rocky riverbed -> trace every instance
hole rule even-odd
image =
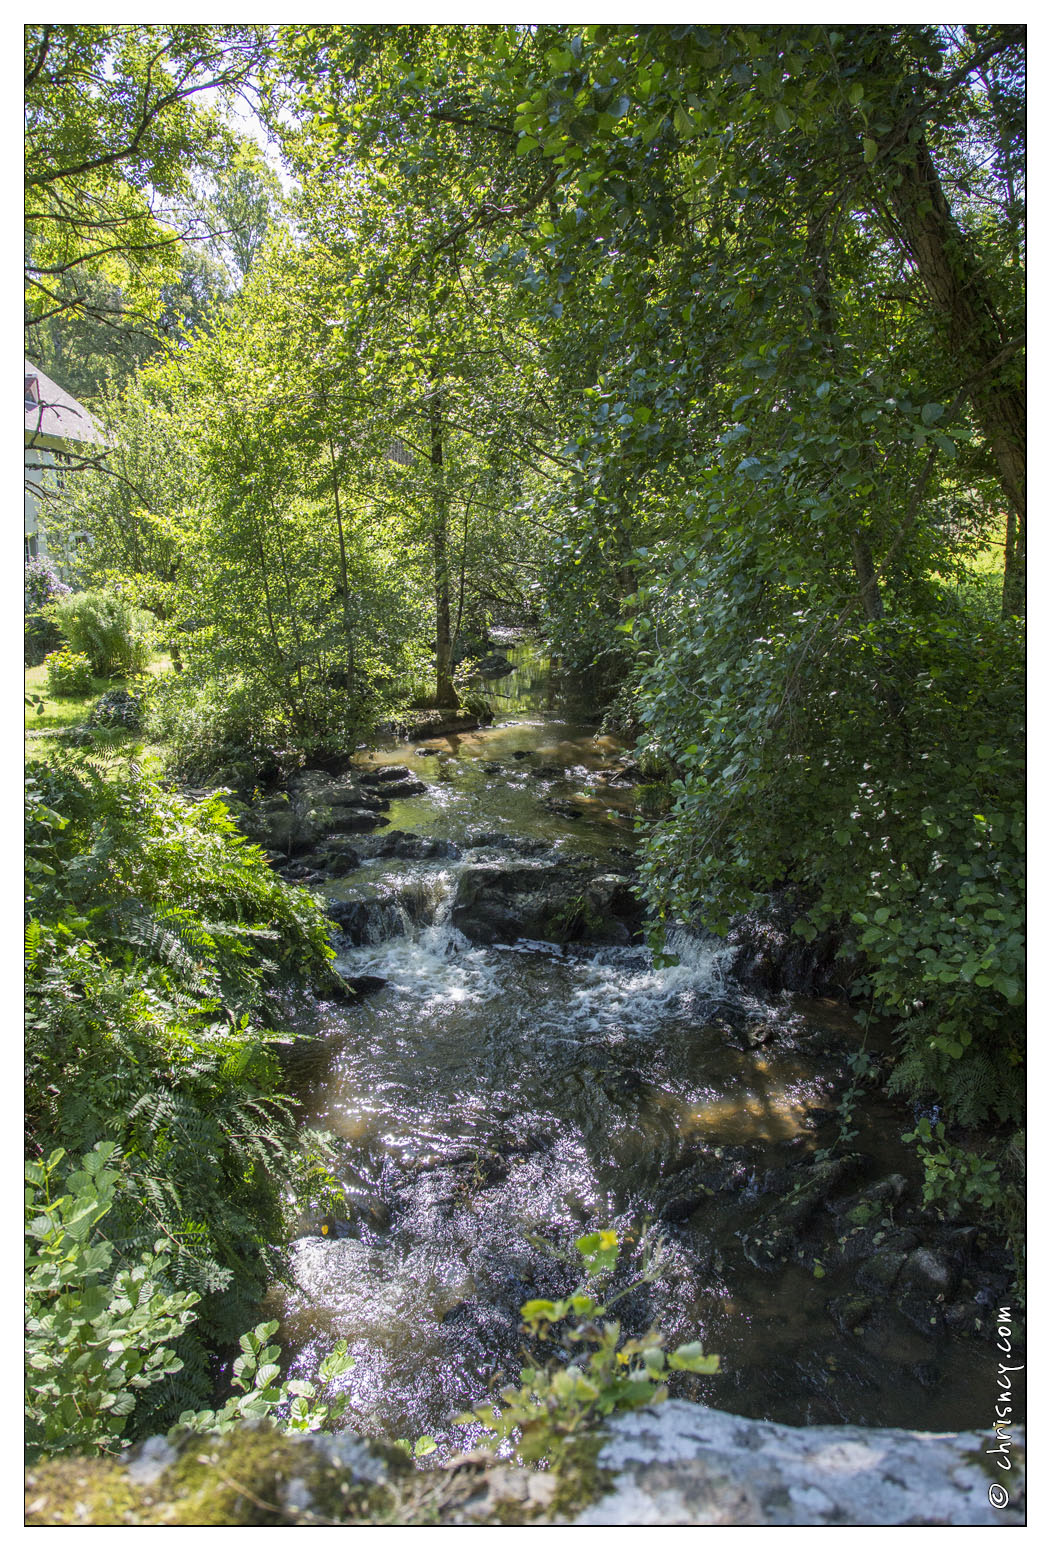
[[[585,1230],[612,1226],[623,1242],[622,1283],[638,1268],[638,1239],[647,1222],[664,1240],[662,1275],[622,1303],[628,1324],[658,1323],[669,1343],[699,1338],[724,1359],[718,1376],[678,1379],[680,1396],[774,1423],[959,1428],[988,1426],[992,1317],[1009,1297],[1012,1270],[993,1224],[943,1220],[922,1205],[915,1156],[900,1140],[915,1116],[880,1093],[890,1036],[876,1027],[865,1034],[841,997],[848,973],[827,941],[804,946],[792,935],[789,903],[735,924],[726,942],[678,931],[668,944],[678,962],[654,963],[636,890],[632,819],[641,773],[628,752],[552,688],[551,674],[524,648],[509,649],[513,671],[495,681],[492,723],[359,752],[336,769],[300,771],[281,788],[238,805],[239,822],[285,876],[319,891],[332,921],[339,968],[358,992],[357,1004],[282,1004],[277,1016],[305,1035],[289,1056],[306,1123],[332,1134],[337,1198],[304,1215],[292,1252],[295,1283],[270,1298],[297,1371],[308,1376],[333,1339],[347,1338],[358,1361],[348,1383],[352,1424],[375,1436],[436,1435],[443,1458],[470,1441],[448,1421],[518,1369],[520,1303],[572,1289],[571,1240]]]

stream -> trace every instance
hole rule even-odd
[[[991,1355],[966,1325],[970,1284],[950,1288],[931,1319],[858,1282],[859,1257],[919,1241],[904,1233],[880,1181],[899,1179],[915,1196],[916,1158],[900,1141],[912,1111],[870,1093],[857,1106],[851,1152],[864,1160],[850,1188],[884,1204],[823,1202],[814,1221],[834,1252],[769,1254],[771,1212],[837,1136],[836,1106],[863,1033],[842,1002],[780,995],[760,998],[733,980],[725,943],[680,932],[670,941],[679,963],[660,968],[638,943],[477,942],[451,921],[463,869],[500,865],[512,840],[520,860],[630,868],[636,788],[604,778],[628,756],[530,642],[504,643],[513,671],[488,683],[493,725],[418,746],[396,741],[356,758],[359,766],[406,765],[428,790],[391,801],[388,830],[421,838],[423,858],[370,856],[354,872],[318,885],[329,901],[361,904],[359,940],[339,939],[337,966],[344,974],[383,982],[360,1004],[299,1004],[284,1015],[305,1039],[290,1070],[306,1125],[333,1134],[345,1206],[340,1218],[303,1220],[291,1249],[295,1286],[273,1288],[267,1303],[294,1374],[310,1377],[336,1338],[346,1338],[354,1357],[346,1425],[371,1434],[463,1444],[449,1419],[517,1375],[518,1308],[527,1298],[560,1296],[577,1283],[566,1253],[579,1233],[609,1226],[622,1238],[625,1270],[638,1266],[638,1236],[651,1219],[664,1240],[659,1277],[623,1301],[624,1323],[641,1332],[653,1321],[670,1344],[697,1339],[723,1363],[714,1377],[679,1376],[677,1393],[738,1414],[795,1424],[843,1423],[945,1430],[986,1425]],[[956,1329],[940,1316],[956,1292]]]

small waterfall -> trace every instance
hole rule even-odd
[[[734,986],[728,971],[734,950],[719,939],[698,936],[678,928],[668,935],[667,952],[678,960],[674,964],[656,965],[649,949],[600,948],[593,950],[582,969],[581,982],[573,994],[575,1021],[583,1028],[593,1031],[619,1024],[638,1034],[655,1032],[668,1016],[686,1016],[705,1022],[719,1005],[731,997],[738,1007],[742,1001],[739,989]]]
[[[458,870],[450,869],[422,868],[414,871],[395,870],[338,902],[335,915],[341,933],[354,946],[378,946],[393,938],[413,938],[421,929],[442,923],[448,919],[456,893]]]
[[[483,1001],[497,990],[496,966],[484,949],[473,946],[449,921],[462,867],[420,869],[388,875],[376,885],[373,897],[361,901],[362,921],[349,935],[353,945],[337,955],[337,968],[348,975],[373,974],[385,979],[396,992],[433,1004]]]

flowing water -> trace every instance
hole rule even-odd
[[[379,976],[386,984],[359,1006],[299,1008],[296,1026],[318,1038],[303,1043],[294,1072],[308,1124],[334,1134],[346,1218],[304,1220],[292,1250],[296,1287],[275,1289],[270,1302],[297,1372],[309,1373],[337,1337],[347,1338],[357,1362],[349,1378],[349,1425],[395,1438],[442,1432],[451,1414],[482,1401],[496,1373],[515,1374],[518,1306],[529,1297],[560,1295],[574,1286],[573,1269],[558,1258],[582,1231],[608,1225],[620,1233],[629,1256],[646,1220],[661,1214],[665,1261],[658,1279],[623,1306],[640,1330],[653,1320],[671,1343],[699,1338],[723,1359],[720,1375],[684,1379],[682,1392],[724,1409],[790,1423],[852,1422],[940,1429],[983,1424],[984,1377],[968,1344],[946,1333],[926,1335],[892,1313],[851,1336],[829,1314],[830,1299],[853,1289],[802,1265],[756,1265],[746,1230],[770,1201],[771,1170],[786,1184],[823,1139],[861,1031],[839,1004],[783,998],[761,1003],[732,982],[723,945],[679,934],[676,965],[656,968],[648,951],[637,947],[557,947],[528,940],[491,948],[473,945],[448,920],[460,868],[504,855],[491,838],[507,835],[568,860],[595,857],[615,870],[632,844],[632,790],[601,779],[623,750],[569,694],[535,648],[524,642],[509,649],[515,671],[489,687],[496,719],[489,729],[430,742],[438,756],[395,743],[368,758],[411,766],[430,790],[391,804],[391,828],[454,844],[461,855],[424,861],[374,860],[323,892],[367,904],[365,942],[339,953],[344,974]],[[870,1100],[859,1113],[857,1142],[887,1172],[913,1166],[899,1142],[903,1112]],[[699,1167],[719,1188],[679,1209],[675,1194]],[[567,803],[579,817],[550,810]]]

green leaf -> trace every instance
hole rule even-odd
[[[356,1364],[356,1360],[348,1354],[347,1344],[346,1340],[341,1339],[319,1366],[319,1380],[323,1383],[327,1383],[331,1380],[353,1369]]]
[[[619,1251],[617,1234],[611,1230],[605,1230],[581,1236],[574,1243],[583,1260],[591,1273],[611,1271],[618,1261]]]
[[[668,1367],[674,1370],[687,1371],[702,1374],[712,1374],[719,1371],[720,1360],[718,1355],[705,1355],[700,1341],[681,1345],[668,1356]]]
[[[560,1300],[559,1304],[547,1299],[536,1299],[528,1301],[521,1306],[521,1318],[528,1323],[533,1323],[543,1320],[553,1323],[564,1316],[564,1305]]]

